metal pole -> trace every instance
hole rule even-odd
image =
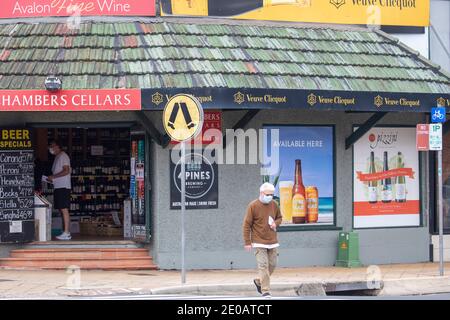
[[[185,257],[185,201],[185,181],[186,177],[185,172],[185,142],[181,142],[181,279],[182,285],[186,283]]]
[[[442,152],[443,151],[439,150],[437,155],[438,167],[438,212],[439,216],[438,221],[439,219],[439,266],[440,276],[444,276],[444,266],[443,255],[444,251],[443,245],[444,247],[443,240],[443,194],[442,171]]]

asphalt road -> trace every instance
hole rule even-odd
[[[56,300],[228,300],[232,301],[259,300],[325,300],[450,300],[450,293],[443,293],[441,294],[435,294],[416,296],[333,296],[303,297],[279,297],[275,296],[269,299],[258,296],[249,297],[237,296],[209,296],[187,295],[122,295],[100,296],[90,297],[86,296],[73,298],[69,297],[64,298],[64,297],[59,298]],[[27,300],[53,300],[56,298],[34,297],[32,298],[27,298]],[[20,300],[18,299],[5,299],[8,300]]]

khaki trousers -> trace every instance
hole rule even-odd
[[[258,273],[258,279],[255,280],[261,285],[261,289],[262,293],[270,292],[270,277],[274,271],[277,264],[277,248],[270,249],[262,248],[255,248],[255,254],[257,263]]]

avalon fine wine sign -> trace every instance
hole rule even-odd
[[[155,16],[155,0],[2,0],[2,10],[0,10],[0,18],[40,17],[59,16],[137,16]]]
[[[34,160],[32,130],[24,128],[0,128],[0,242],[25,242],[34,240]]]

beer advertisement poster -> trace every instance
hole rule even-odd
[[[186,193],[186,209],[213,209],[218,208],[218,167],[217,163],[207,158],[202,152],[193,150],[186,153],[185,162],[186,185],[185,189]],[[181,209],[181,160],[175,164],[169,158],[170,164],[170,209]]]
[[[375,127],[370,130],[354,144],[353,158],[354,162],[353,183],[353,194],[354,228],[398,227],[407,226],[420,226],[420,203],[419,164],[419,154],[416,149],[415,132],[415,127]]]
[[[275,187],[274,199],[279,205],[283,219],[282,226],[302,225],[301,226],[333,225],[335,204],[334,197],[334,126],[278,126],[264,125],[265,141],[263,153],[264,159],[263,172],[266,170],[262,181],[273,183]]]

